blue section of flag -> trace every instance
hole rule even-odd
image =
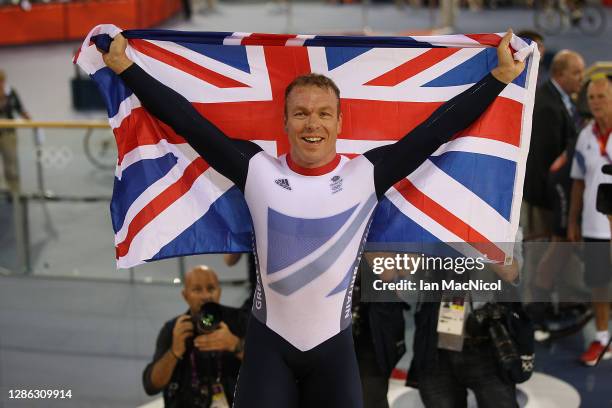
[[[471,58],[446,72],[435,79],[423,85],[426,87],[435,87],[458,86],[477,82],[489,72],[495,65],[493,65],[492,56],[497,59],[494,48],[492,53],[487,51],[489,49],[485,49],[480,52]]]
[[[184,256],[203,253],[228,252],[252,252],[253,232],[251,216],[241,191],[235,185],[225,193],[210,206],[209,211],[172,241],[167,244],[155,255],[149,261],[173,257],[179,254]]]
[[[128,39],[140,39],[164,41],[197,43],[202,44],[213,44],[222,45],[227,37],[232,35],[232,32],[214,32],[182,31],[155,29],[149,29],[145,30],[126,30],[121,33]]]
[[[107,108],[108,117],[111,118],[115,116],[118,112],[121,102],[132,95],[132,91],[127,87],[125,85],[119,76],[118,76],[112,71],[107,66],[90,75],[95,82]]]
[[[184,42],[182,41],[177,43],[191,50],[211,58],[247,73],[250,73],[250,68],[246,52],[246,47],[242,46],[237,46],[229,47],[220,45],[198,44],[200,43]]]
[[[510,217],[516,169],[516,163],[502,158],[477,153],[459,152],[446,152],[439,156],[433,156],[429,158],[435,165],[474,193],[509,221]]]
[[[374,218],[369,232],[368,239],[365,248],[366,251],[380,251],[406,253],[421,254],[432,256],[445,257],[462,257],[463,255],[458,251],[442,241],[419,225],[414,221],[403,213],[388,199],[385,196],[380,202],[374,213]]]
[[[458,86],[477,82],[494,68],[498,65],[496,48],[484,48],[481,52],[431,81],[423,85],[426,87],[437,87]],[[526,81],[527,70],[526,69],[512,82],[515,84],[524,88]]]
[[[105,52],[109,52],[111,43],[113,39],[111,38],[109,34],[101,34],[99,35],[95,35],[90,38],[90,41],[94,43],[99,50],[103,50]]]
[[[368,235],[368,243],[384,242],[391,243],[430,242],[442,242],[437,238],[404,214],[387,198],[383,196],[375,210],[372,223]],[[365,249],[370,249],[369,244]]]
[[[341,65],[366,52],[372,48],[361,48],[346,47],[340,48],[326,47],[325,50],[327,61],[328,66],[328,70],[332,70]]]
[[[115,233],[119,231],[122,227],[128,210],[133,203],[146,189],[168,173],[177,162],[177,158],[171,153],[169,153],[157,159],[144,159],[132,164],[122,172],[122,180],[115,178],[111,206],[111,215],[113,226]]]
[[[527,69],[524,69],[522,72],[512,83],[521,87],[524,88],[526,87],[527,75]],[[531,57],[531,56],[529,56],[529,57],[525,59],[525,63],[527,67],[530,61]]]

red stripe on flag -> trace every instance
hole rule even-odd
[[[455,137],[472,136],[490,139],[504,142],[518,147],[520,142],[521,122],[523,106],[522,104],[514,100],[502,97],[497,97],[495,101],[489,107],[480,117],[477,121],[460,133]]]
[[[484,45],[488,45],[493,47],[497,47],[502,39],[503,38],[495,34],[466,34],[466,36]],[[513,55],[517,51],[510,45],[508,45]]]
[[[280,138],[287,138],[284,135],[282,104],[270,101],[265,102],[245,102],[217,103],[203,104],[199,103],[193,104],[197,111],[213,123],[224,133],[233,138],[248,140],[276,140]]]
[[[73,64],[76,64],[81,51],[81,48],[78,48],[73,58]]]
[[[182,176],[174,183],[148,203],[139,212],[132,220],[129,225],[126,237],[121,243],[116,246],[116,255],[117,259],[126,255],[135,236],[150,222],[191,189],[194,182],[209,166],[202,158],[197,158],[186,168]]]
[[[142,53],[204,81],[213,85],[219,88],[229,88],[250,87],[245,84],[206,68],[200,65],[195,63],[184,57],[169,51],[145,40],[135,39],[130,39],[129,42],[133,48]]]
[[[247,37],[243,38],[240,45],[250,45],[273,46],[285,46],[288,39],[296,38],[296,35],[286,34],[274,34],[256,33],[252,33]]]
[[[151,115],[141,106],[132,110],[130,114],[121,123],[121,125],[113,130],[118,148],[118,162],[120,165],[127,153],[140,146],[151,145],[157,144],[160,140],[165,139],[170,143],[176,144],[187,143],[184,139],[176,134],[171,128],[155,118]]]
[[[362,140],[398,140],[429,117],[433,111],[443,103],[435,102],[430,103],[424,102],[398,102],[355,99],[341,99],[341,109],[343,116],[343,127],[339,138]]]
[[[362,140],[397,140],[401,138],[428,118],[443,103],[437,102],[394,102],[344,99],[341,101],[343,116],[343,128],[339,138]],[[456,137],[465,136],[479,137],[501,141],[518,147],[520,139],[522,104],[510,99],[502,97],[497,97],[490,107],[470,126],[465,130],[459,133]]]
[[[496,34],[488,33],[490,34],[465,34],[467,38],[468,37],[484,45],[488,45],[493,47],[497,47],[502,39],[503,38]]]
[[[434,48],[408,61],[380,76],[366,83],[365,85],[376,86],[395,86],[400,83],[447,58],[460,50],[459,48]]]
[[[342,99],[343,130],[338,138],[353,140],[398,140],[426,119],[442,103],[401,103],[380,101],[354,100]],[[279,155],[288,152],[288,141],[283,128],[283,97],[274,101],[252,102],[217,103],[205,104],[199,103],[193,104],[197,111],[217,126],[226,134],[233,138],[248,140],[268,140],[277,142]],[[498,97],[479,119],[455,137],[471,136],[495,140],[518,146],[520,139],[522,104],[508,98]],[[120,164],[125,155],[135,148],[144,145],[157,144],[162,138],[175,145],[186,141],[166,125],[151,116],[145,109],[140,107],[133,110],[114,131],[117,142]],[[273,85],[273,93],[280,94],[290,80],[291,74]],[[294,69],[298,69],[302,65],[298,64]],[[138,132],[133,132],[138,127]]]
[[[493,243],[472,227],[459,218],[421,191],[407,179],[403,179],[394,186],[399,193],[409,202],[440,225],[454,234],[464,241],[472,246],[482,253],[487,255],[489,259],[501,261],[505,260],[505,254]]]

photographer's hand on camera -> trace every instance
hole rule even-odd
[[[172,332],[172,344],[170,348],[153,366],[150,377],[152,386],[156,389],[163,389],[169,382],[178,361],[183,358],[186,348],[186,340],[193,335],[193,324],[189,315],[180,315],[177,319]]]
[[[180,359],[182,358],[185,352],[186,348],[186,341],[188,338],[193,336],[194,331],[194,327],[190,315],[181,315],[177,320],[174,327],[173,332],[173,339],[172,343],[171,352],[175,358]]]
[[[220,322],[218,329],[208,334],[203,334],[194,338],[194,345],[199,351],[208,352],[217,352],[221,351],[230,352],[235,352],[237,357],[241,359],[241,339],[233,334],[224,322]]]

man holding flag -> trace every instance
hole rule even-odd
[[[255,143],[230,138],[195,110],[189,101],[145,72],[126,56],[127,40],[118,33],[103,60],[136,95],[146,109],[186,140],[209,165],[233,182],[244,195],[253,221],[258,270],[258,283],[245,346],[245,353],[235,397],[235,407],[362,407],[361,392],[350,327],[352,283],[374,209],[387,190],[412,172],[444,143],[479,117],[503,89],[522,72],[525,63],[514,60],[509,46],[512,34],[509,30],[498,45],[498,66],[476,84],[439,107],[431,116],[396,143],[375,148],[350,160],[336,153],[336,139],[342,128],[339,89],[329,78],[314,73],[295,78],[285,91],[284,127],[290,144],[289,153],[278,158],[268,154]]]

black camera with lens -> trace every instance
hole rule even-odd
[[[198,313],[192,316],[192,320],[196,336],[204,334],[209,334],[218,329],[222,319],[221,313],[222,314],[220,305],[213,302],[209,302],[202,305]]]
[[[521,361],[518,351],[509,333],[505,323],[506,317],[510,311],[506,306],[496,303],[486,303],[484,306],[473,311],[469,316],[466,323],[466,329],[468,334],[473,337],[489,337],[491,341],[497,359],[503,369],[508,370]]]
[[[598,188],[596,209],[600,212],[607,215],[612,215],[612,183],[601,183]],[[612,175],[612,164],[602,166],[602,172],[605,174]]]

